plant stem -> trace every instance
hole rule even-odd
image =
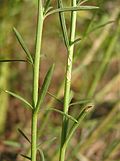
[[[38,17],[37,24],[36,41],[36,48],[34,60],[33,77],[33,106],[34,108],[32,114],[32,119],[31,136],[31,161],[36,161],[37,145],[37,112],[36,114],[35,110],[38,100],[38,93],[39,77],[40,60],[41,47],[42,33],[43,27],[43,23],[44,19],[43,12],[42,0],[38,0]]]
[[[62,145],[64,146],[60,149],[61,151],[60,152],[60,156],[59,161],[65,161],[66,148],[66,146]]]
[[[38,98],[38,91],[39,75],[40,60],[41,44],[42,36],[43,24],[44,18],[43,13],[42,0],[38,0],[38,21],[37,26],[36,41],[36,49],[34,61],[33,77],[33,103],[34,107],[36,107]]]
[[[33,112],[32,117],[32,129],[31,142],[32,143],[31,146],[31,161],[36,161],[36,157],[37,149],[36,150],[37,144],[37,114]]]
[[[72,12],[71,13],[71,18],[70,35],[70,42],[69,42],[70,44],[68,48],[68,56],[66,70],[65,86],[64,89],[64,111],[67,115],[68,114],[69,106],[70,91],[71,83],[72,67],[73,60],[74,44],[71,43],[74,42],[75,38],[76,25],[76,21],[77,13],[78,12],[74,11]],[[65,160],[65,156],[66,146],[64,146],[64,145],[66,138],[67,134],[68,120],[66,117],[63,117],[62,130],[61,139],[61,143],[60,154],[59,161],[63,161]],[[76,7],[77,3],[76,0],[72,0],[72,6],[75,7]]]

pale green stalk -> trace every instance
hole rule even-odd
[[[37,114],[33,114],[35,113],[33,111],[32,118],[32,123],[31,136],[31,161],[36,161],[37,147],[36,149],[37,145]]]
[[[70,42],[69,42],[70,44],[68,48],[68,56],[66,70],[65,86],[64,89],[64,111],[67,115],[68,114],[69,106],[70,91],[71,83],[72,68],[73,58],[74,48],[74,44],[71,43],[74,42],[75,38],[76,25],[76,21],[77,13],[78,12],[74,11],[71,14],[71,20],[70,37]],[[65,117],[63,117],[62,130],[61,139],[61,143],[60,154],[59,161],[63,161],[65,160],[65,156],[66,148],[68,147],[64,146],[64,145],[66,138],[67,133],[68,119]],[[72,0],[72,6],[75,7],[76,7],[77,3],[76,0]]]
[[[43,15],[43,11],[42,0],[38,0],[38,20],[37,25],[36,42],[36,48],[34,60],[33,77],[33,105],[34,109],[32,115],[32,120],[31,137],[31,161],[36,161],[37,147],[37,112],[36,114],[35,109],[37,104],[38,98],[38,92],[39,76],[40,60],[41,44],[42,35],[43,25],[44,18]]]
[[[43,24],[44,18],[43,13],[42,0],[38,0],[38,22],[37,26],[36,41],[36,49],[34,61],[33,77],[33,102],[34,108],[37,104],[38,96],[38,90],[39,74],[40,60],[41,44],[42,36]]]

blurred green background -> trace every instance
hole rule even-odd
[[[76,38],[81,37],[82,39],[76,46],[74,56],[73,75],[71,93],[71,103],[87,98],[92,98],[95,104],[95,108],[91,115],[84,120],[71,141],[67,152],[67,156],[66,160],[71,161],[120,161],[120,80],[120,72],[119,74],[120,64],[120,0],[91,0],[85,3],[85,4],[101,6],[98,11],[86,11],[78,12]],[[12,29],[15,26],[22,35],[32,54],[34,54],[35,37],[37,18],[37,4],[35,0],[0,0],[0,59],[26,59],[25,55],[16,39]],[[31,113],[21,107],[24,106],[21,102],[1,91],[0,94],[0,161],[26,161],[20,154],[24,154],[29,155],[30,151],[29,149],[30,145],[26,141],[19,133],[17,129],[20,128],[30,137],[30,125]],[[65,71],[66,55],[66,50],[62,38],[61,30],[59,22],[58,15],[54,15],[47,18],[44,25],[42,48],[40,83],[41,84],[48,68],[53,63],[55,63],[55,71],[49,91],[63,101],[63,83]],[[50,107],[62,110],[63,106],[53,98],[48,95],[47,96],[40,114],[38,131],[39,138],[39,142],[44,153],[46,161],[58,161],[58,153],[60,141],[60,136],[62,117],[54,112],[46,112],[46,108]],[[12,63],[0,63],[0,90],[7,89],[15,91],[29,100],[31,100],[32,85],[32,68],[26,62],[16,62]],[[78,105],[71,107],[70,112],[75,117],[81,107]],[[69,30],[70,19],[69,18],[70,14],[66,14],[67,25]],[[56,7],[56,1],[52,0],[52,5]],[[66,6],[69,2],[68,0],[63,2]]]

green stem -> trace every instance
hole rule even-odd
[[[60,149],[61,151],[60,152],[60,156],[59,161],[65,161],[66,148],[66,146],[64,146]]]
[[[38,98],[38,90],[39,74],[40,60],[41,44],[42,36],[43,24],[44,18],[43,13],[42,0],[38,0],[38,21],[37,26],[36,41],[36,49],[34,61],[33,77],[33,103],[34,107],[36,107]]]
[[[65,86],[64,89],[64,111],[67,115],[68,114],[69,106],[70,91],[71,83],[72,68],[73,58],[74,48],[74,44],[71,43],[74,42],[75,38],[76,25],[76,21],[77,13],[78,12],[74,11],[72,12],[71,13],[71,18],[70,35],[70,44],[68,48],[68,56],[66,70]],[[65,117],[63,117],[62,130],[61,139],[61,143],[60,154],[59,161],[64,161],[65,159],[66,146],[64,146],[65,141],[66,139],[67,131],[68,123],[68,119]],[[75,7],[76,7],[77,3],[76,0],[72,0],[72,6]]]
[[[33,112],[32,117],[32,129],[31,142],[32,142],[31,149],[31,161],[36,161],[37,147],[36,149],[37,145],[37,114]]]
[[[33,77],[33,105],[34,109],[32,113],[32,117],[31,138],[31,161],[36,161],[37,147],[37,114],[38,113],[34,112],[38,101],[38,93],[39,77],[40,61],[41,45],[42,37],[43,23],[44,19],[43,12],[42,0],[38,0],[38,17],[37,24],[36,41],[36,48],[34,60]]]

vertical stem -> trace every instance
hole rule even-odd
[[[60,152],[60,156],[59,161],[65,161],[66,148],[67,147],[62,146],[64,147],[61,147]]]
[[[37,103],[38,97],[38,91],[39,75],[40,60],[41,44],[42,37],[43,23],[44,20],[43,13],[42,0],[38,0],[38,18],[37,25],[36,40],[36,49],[34,61],[33,77],[33,104],[35,108]]]
[[[35,109],[37,104],[38,98],[39,76],[40,61],[41,45],[42,37],[43,23],[44,19],[43,12],[42,0],[38,0],[38,17],[37,24],[36,41],[36,48],[34,60],[33,77],[33,105],[34,109],[32,113],[32,117],[31,138],[31,161],[36,161],[37,145],[37,112],[36,114]]]
[[[71,82],[72,68],[73,58],[74,48],[74,44],[71,43],[74,42],[75,38],[76,25],[76,21],[77,13],[78,12],[74,11],[72,12],[71,13],[71,18],[70,35],[70,44],[68,50],[68,56],[66,70],[65,86],[64,89],[64,111],[67,115],[69,108],[69,104],[70,92]],[[64,146],[64,145],[66,138],[67,134],[68,120],[66,117],[63,117],[62,130],[61,139],[61,143],[60,154],[59,161],[64,161],[65,159],[66,146]],[[76,7],[77,3],[76,0],[72,0],[72,6],[75,7]]]
[[[36,115],[33,111],[32,118],[32,129],[31,142],[31,161],[36,161],[36,157],[37,149],[36,150],[37,144],[37,113]]]

